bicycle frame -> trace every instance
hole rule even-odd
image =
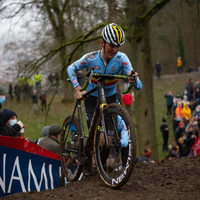
[[[104,131],[104,135],[107,148],[108,146],[109,148],[107,135],[106,131],[105,122],[103,114],[103,110],[106,105],[107,107],[107,102],[104,89],[104,82],[102,82],[106,79],[112,79],[116,78],[121,79],[127,79],[127,77],[126,76],[118,75],[110,75],[94,73],[93,76],[97,78],[97,85],[93,88],[91,89],[83,95],[84,98],[88,98],[86,97],[96,91],[98,92],[98,103],[95,109],[91,123],[90,130],[89,128],[87,143],[84,129],[82,114],[81,105],[81,100],[77,100],[76,103],[72,116],[74,116],[77,106],[78,108],[78,116],[80,123],[82,135],[83,143],[83,150],[89,152],[92,148],[95,130],[96,125],[98,116],[101,114],[102,116],[102,127]],[[133,84],[130,84],[127,90],[122,93],[128,93],[132,87]],[[89,83],[90,82],[86,80],[86,83],[80,91],[87,88],[87,86]],[[117,131],[115,131],[116,133],[116,137],[118,137]],[[69,129],[67,134],[68,135],[69,133]],[[113,123],[115,122],[112,119]]]
[[[130,116],[126,109],[121,105],[116,104],[114,97],[106,98],[105,93],[106,91],[104,87],[107,83],[107,79],[128,79],[128,77],[119,75],[110,75],[93,73],[92,66],[86,75],[89,79],[80,91],[84,91],[91,82],[92,77],[96,78],[94,87],[81,96],[87,100],[86,104],[90,107],[91,106],[90,99],[87,99],[89,95],[91,95],[95,92],[97,100],[91,100],[93,106],[91,108],[87,114],[90,115],[94,112],[91,120],[90,126],[87,137],[84,130],[81,100],[77,100],[72,116],[69,116],[64,120],[63,127],[61,134],[61,146],[60,150],[62,167],[66,176],[69,181],[77,181],[82,171],[86,177],[97,172],[100,174],[102,180],[109,186],[113,188],[120,188],[127,182],[131,175],[134,165],[136,153],[136,141],[134,125]],[[128,93],[132,87],[131,83],[127,90],[122,93]],[[74,172],[70,167],[75,165],[76,167]],[[122,143],[126,137],[126,144]],[[94,161],[95,159],[96,166],[94,166]],[[137,86],[137,82],[133,87]],[[112,80],[114,81],[116,84],[116,80]],[[78,111],[78,117],[77,114],[77,109]],[[130,78],[131,82],[133,82]]]

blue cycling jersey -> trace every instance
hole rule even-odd
[[[125,73],[128,77],[128,72],[133,70],[131,63],[125,53],[119,52],[107,63],[107,66],[105,66],[103,61],[100,56],[100,50],[98,51],[92,52],[87,54],[83,56],[77,61],[70,65],[67,70],[72,83],[73,83],[74,88],[75,88],[79,85],[76,74],[76,71],[83,70],[81,69],[87,68],[88,71],[91,66],[95,67],[94,72],[94,73],[105,74],[116,75],[120,75],[123,69]],[[112,79],[114,80],[105,80],[105,93],[106,97],[113,96],[116,92],[116,87],[118,80],[116,79]],[[97,82],[96,78],[92,77],[91,83],[88,86],[87,91],[91,89],[96,86]],[[135,89],[140,90],[142,89],[142,84],[138,77],[137,79],[137,82],[138,88],[134,82],[133,86]],[[95,92],[90,95],[95,96],[96,96],[97,98],[98,94],[96,90]]]

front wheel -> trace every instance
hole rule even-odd
[[[98,171],[102,180],[110,187],[115,188],[119,188],[123,186],[127,182],[131,175],[134,167],[136,154],[136,139],[134,126],[130,115],[125,108],[121,105],[113,103],[109,105],[103,110],[103,114],[99,117],[97,122],[98,124],[96,128],[94,143],[94,149],[96,162]],[[108,140],[108,145],[106,145],[105,132],[106,132]],[[102,126],[104,120],[105,122],[105,128]]]
[[[81,151],[81,132],[79,120],[75,117],[68,116],[65,120],[63,124],[60,139],[60,148],[61,162],[62,168],[66,177],[68,181],[77,181],[82,171],[82,157],[81,153],[84,151]]]

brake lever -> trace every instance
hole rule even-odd
[[[91,66],[89,72],[90,70],[90,73],[88,79],[89,83],[91,83],[92,75],[93,77],[94,68],[95,67]]]
[[[88,79],[89,83],[91,83],[91,80],[93,75],[94,69],[92,69],[90,75]]]
[[[134,78],[136,87],[138,88],[136,77],[137,76],[132,77]],[[131,73],[130,77],[131,76],[134,74],[135,74],[135,70],[132,70]]]

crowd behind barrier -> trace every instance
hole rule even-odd
[[[200,139],[200,99],[200,79],[193,83],[193,79],[188,79],[185,83],[184,91],[181,92],[177,92],[175,96],[169,91],[164,97],[168,98],[167,99],[167,107],[166,118],[171,117],[173,124],[174,141],[172,144],[168,145],[168,137],[169,133],[167,129],[168,127],[166,120],[163,117],[163,122],[160,127],[163,137],[163,152],[169,151],[169,154],[164,160],[168,159],[179,158],[186,156],[195,156],[195,153],[191,153],[192,149],[194,152],[194,144],[195,145],[196,156],[200,148],[200,142],[198,142]],[[162,127],[167,126],[164,128]],[[169,150],[168,147],[169,146]]]

